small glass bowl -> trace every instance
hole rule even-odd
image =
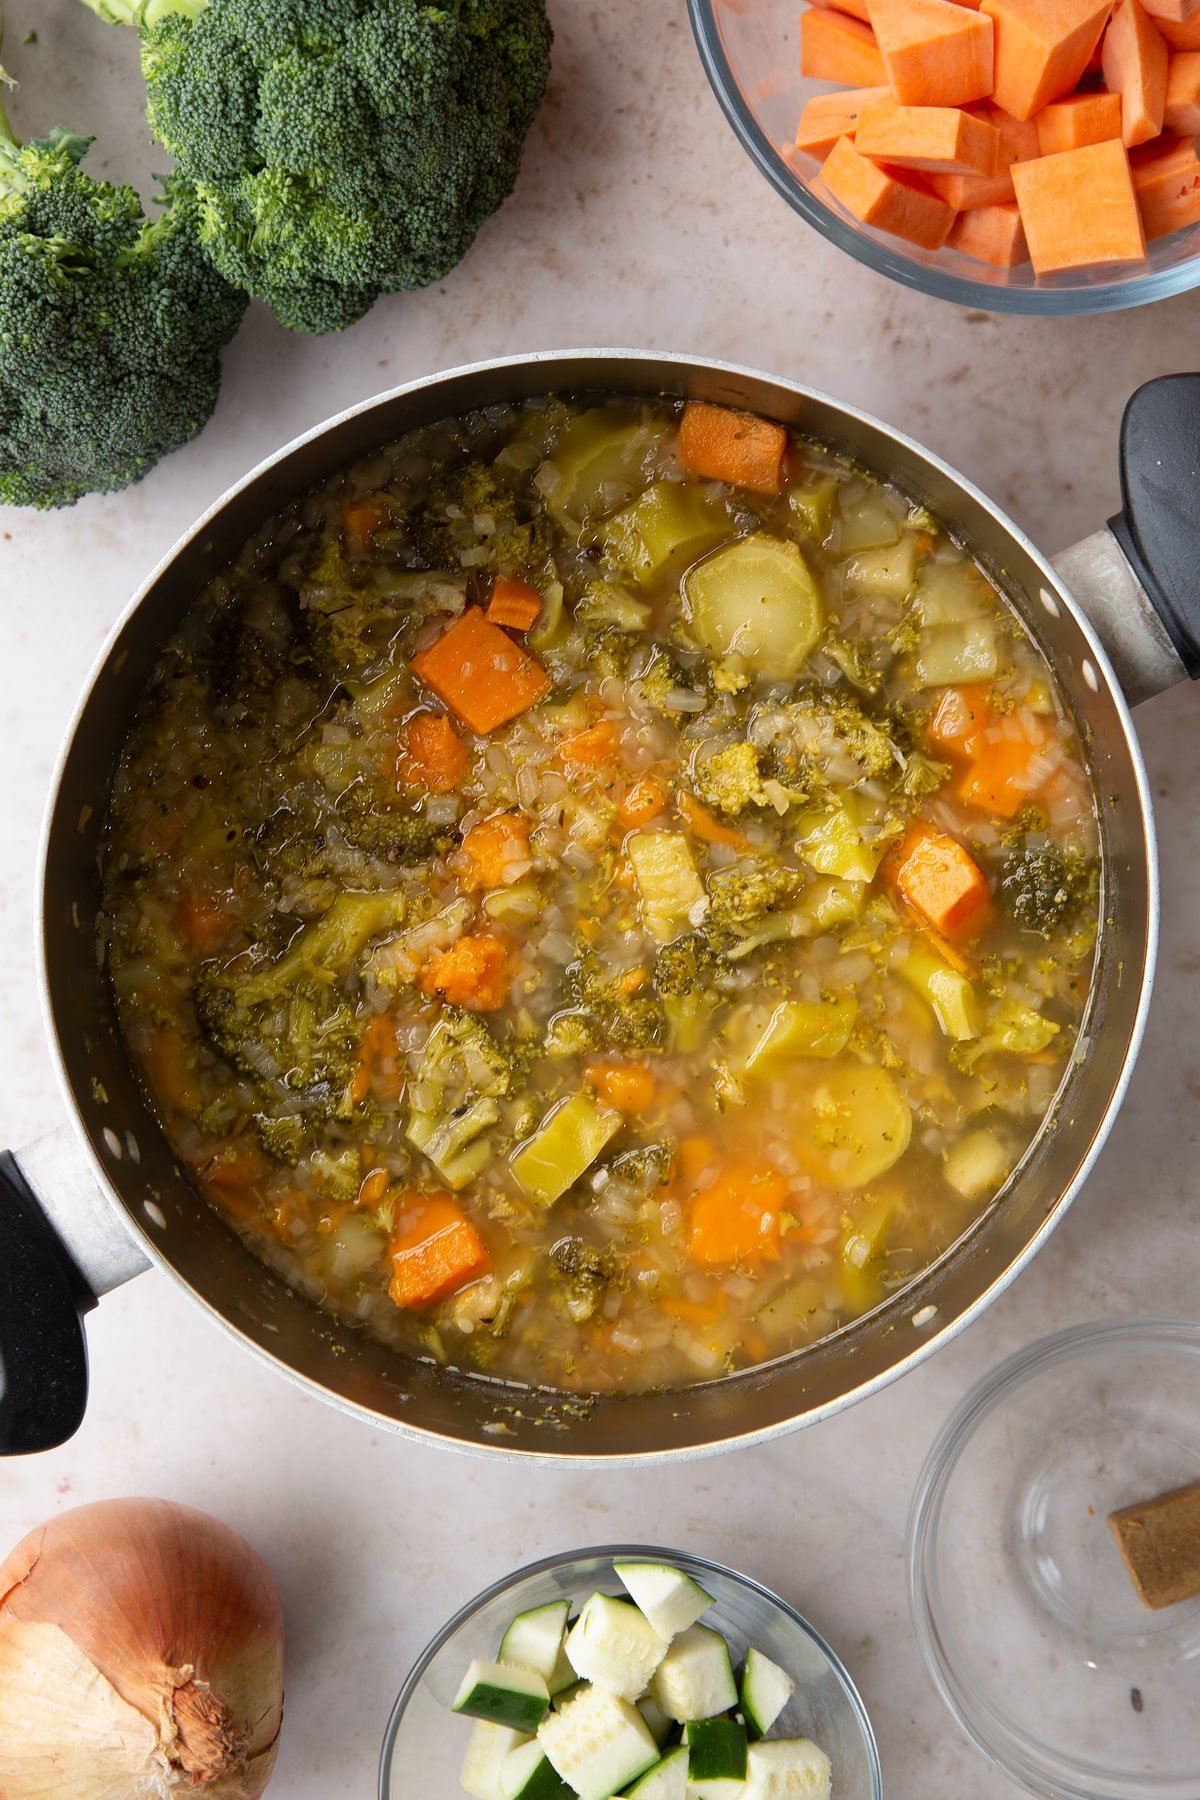
[[[815,185],[820,165],[806,156],[792,164],[787,157],[804,104],[816,93],[830,91],[830,85],[800,76],[798,0],[688,0],[690,18],[704,68],[731,128],[761,173],[803,218],[837,246],[880,273],[908,287],[971,307],[999,311],[1064,316],[1123,309],[1184,292],[1200,283],[1200,224],[1163,237],[1148,245],[1148,261],[1130,269],[1085,270],[1038,278],[1027,263],[1013,270],[994,268],[950,250],[926,251],[860,223]]]
[[[918,1640],[935,1684],[961,1727],[1000,1770],[1046,1800],[1195,1800],[1200,1791],[1200,1598],[1152,1612],[1138,1599],[1106,1521],[1110,1512],[1200,1478],[1200,1325],[1134,1320],[1087,1324],[1043,1339],[999,1366],[968,1395],[927,1458],[914,1499],[907,1538],[910,1598]]]
[[[692,1576],[716,1602],[704,1619],[725,1635],[737,1657],[752,1643],[796,1677],[797,1689],[772,1735],[810,1736],[831,1758],[838,1800],[882,1800],[882,1780],[874,1735],[862,1702],[839,1659],[813,1628],[786,1603],[750,1579],[716,1563],[669,1549],[634,1545],[599,1547],[555,1555],[526,1567],[489,1587],[456,1614],[428,1645],[412,1669],[392,1709],[380,1761],[379,1800],[450,1800],[461,1791],[457,1780],[470,1724],[452,1714],[449,1707],[471,1659],[494,1659],[501,1634],[516,1613],[567,1596],[575,1609],[597,1587],[613,1593],[622,1591],[611,1567],[613,1560],[667,1562]]]

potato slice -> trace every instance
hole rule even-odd
[[[714,553],[689,569],[684,584],[685,609],[697,642],[715,658],[734,657],[753,672],[771,679],[791,679],[800,669],[819,640],[824,623],[824,611],[817,584],[800,549],[794,544],[758,531]]]

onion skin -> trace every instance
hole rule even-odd
[[[278,1593],[266,1565],[234,1531],[209,1515],[170,1501],[134,1499],[102,1502],[68,1511],[31,1532],[0,1565],[0,1798],[30,1800],[42,1794],[88,1800],[97,1795],[143,1800],[182,1791],[212,1800],[257,1800],[272,1774],[283,1713],[283,1623]]]

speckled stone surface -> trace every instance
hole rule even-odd
[[[984,1318],[915,1375],[835,1420],[762,1449],[657,1472],[552,1472],[493,1466],[384,1438],[300,1394],[255,1364],[154,1274],[108,1297],[90,1323],[93,1401],[80,1435],[60,1452],[0,1468],[0,1552],[47,1513],[101,1495],[172,1494],[223,1515],[268,1555],[284,1591],[290,1633],[287,1714],[274,1792],[293,1800],[369,1795],[388,1707],[412,1658],[450,1611],[514,1564],[561,1547],[622,1538],[656,1540],[736,1563],[798,1604],[843,1654],[877,1724],[889,1796],[897,1800],[998,1800],[1012,1790],[959,1735],[928,1683],[910,1632],[904,1588],[903,1530],[912,1483],[936,1430],[971,1381],[1007,1353],[1054,1326],[1111,1313],[1196,1314],[1197,1150],[1200,1091],[1200,695],[1177,689],[1137,715],[1159,807],[1165,910],[1160,976],[1145,1046],[1124,1110],[1086,1191],[1038,1261]],[[728,133],[695,59],[682,0],[550,0],[558,32],[552,95],[530,142],[518,191],[448,281],[422,295],[386,301],[349,333],[324,341],[287,337],[256,307],[228,356],[221,407],[204,436],[131,492],[56,515],[0,514],[0,584],[5,624],[0,887],[0,1123],[6,1143],[26,1142],[63,1116],[39,1022],[34,965],[36,839],[49,776],[79,686],[117,610],[196,513],[265,453],[345,404],[435,367],[523,349],[591,343],[676,347],[757,364],[832,390],[923,439],[997,498],[1051,552],[1095,528],[1117,505],[1115,434],[1123,401],[1140,380],[1196,364],[1200,297],[1095,320],[1023,321],[952,310],[866,274],[803,227],[759,179]],[[94,166],[135,176],[155,163],[139,126],[133,44],[68,0],[10,0],[9,59],[23,79],[12,114],[31,133],[57,120],[102,134]]]

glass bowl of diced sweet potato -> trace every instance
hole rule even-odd
[[[763,174],[803,218],[856,259],[906,285],[977,308],[1058,315],[1112,310],[1144,303],[1200,285],[1200,0],[838,0],[838,5],[791,0],[688,0],[692,23],[706,71],[732,128]]]

